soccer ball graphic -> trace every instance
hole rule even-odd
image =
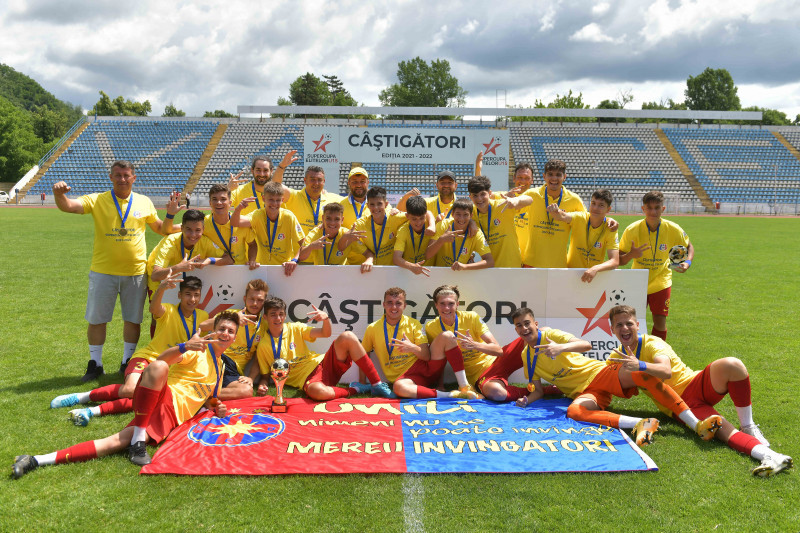
[[[625,303],[626,299],[625,295],[623,290],[619,289],[615,289],[611,291],[608,300],[612,306],[621,305]]]
[[[684,262],[687,256],[688,251],[686,247],[681,245],[675,245],[670,249],[669,254],[669,258],[672,264],[678,264]]]
[[[224,302],[229,302],[233,300],[234,292],[232,286],[225,284],[219,286],[216,290],[216,297]]]

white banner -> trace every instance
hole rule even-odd
[[[442,164],[474,164],[477,154],[483,152],[483,175],[491,179],[493,190],[499,191],[508,189],[509,143],[509,132],[505,129],[455,129],[414,127],[404,128],[379,127],[347,128],[332,126],[305,126],[304,131],[304,168],[314,165],[321,166],[327,175],[338,176],[340,162]]]
[[[539,325],[559,329],[591,342],[593,349],[585,355],[604,361],[617,343],[611,332],[607,314],[612,306],[623,303],[634,307],[641,322],[641,329],[645,331],[647,271],[627,269],[601,272],[590,285],[579,281],[584,269],[505,269],[495,268],[458,273],[443,267],[431,268],[431,278],[415,275],[407,270],[392,266],[375,266],[371,273],[361,274],[359,265],[338,267],[300,265],[290,278],[285,276],[282,266],[264,266],[252,271],[245,266],[208,267],[193,273],[202,279],[204,284],[201,307],[213,315],[225,309],[243,307],[244,288],[251,279],[262,278],[269,284],[270,295],[282,298],[287,303],[287,320],[305,322],[312,305],[328,313],[332,322],[333,338],[345,330],[354,331],[360,338],[368,324],[381,318],[383,294],[387,288],[396,286],[407,290],[407,314],[424,324],[437,316],[431,297],[435,287],[446,284],[457,285],[461,294],[460,309],[478,312],[502,346],[517,338],[509,316],[519,307],[531,307]],[[313,344],[315,350],[324,354],[333,339],[322,339]],[[177,288],[165,295],[165,301],[176,302]],[[358,375],[354,366],[348,373],[348,380]],[[512,377],[512,381],[523,381],[522,371]]]

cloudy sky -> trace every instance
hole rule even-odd
[[[396,80],[397,62],[415,57],[448,59],[453,73],[468,92],[467,106],[488,107],[499,105],[532,105],[537,98],[547,102],[571,89],[592,106],[630,89],[636,100],[626,108],[639,109],[643,101],[684,100],[685,79],[709,67],[729,69],[737,85],[742,104],[776,108],[794,118],[800,111],[800,1],[586,0],[530,0],[523,2],[394,0],[390,1],[284,1],[196,0],[183,2],[167,0],[93,0],[0,0],[0,61],[34,78],[58,97],[89,109],[98,99],[98,90],[138,100],[149,99],[157,116],[170,101],[193,117],[213,108],[236,113],[237,104],[272,105],[288,93],[289,83],[306,72],[338,76],[358,102],[379,106],[378,93]]]

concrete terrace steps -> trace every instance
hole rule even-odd
[[[33,186],[43,177],[45,173],[52,165],[71,145],[89,125],[89,122],[85,122],[79,126],[61,146],[42,166],[35,175],[23,188],[20,192],[20,200],[24,199],[24,198]]]
[[[192,192],[199,182],[212,156],[216,150],[228,126],[227,124],[219,124],[211,138],[206,148],[200,158],[185,186],[183,192],[184,195]]]
[[[702,204],[705,208],[707,212],[716,212],[716,208],[705,190],[688,167],[662,129],[658,128],[653,131],[662,143],[667,151],[674,161]]]

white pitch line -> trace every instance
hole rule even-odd
[[[415,474],[405,474],[402,488],[404,497],[403,506],[404,528],[404,533],[418,533],[426,531],[422,520],[423,508],[423,500],[424,488],[419,475]]]

